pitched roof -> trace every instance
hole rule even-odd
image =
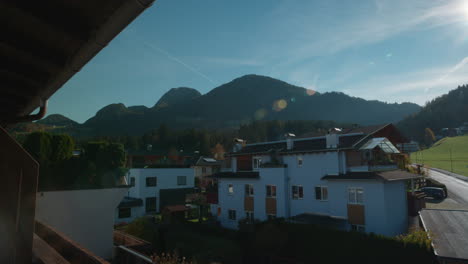
[[[230,154],[240,155],[245,154],[266,153],[272,151],[281,151],[286,149],[286,141],[277,141],[275,142],[270,142],[251,144],[247,145],[243,147],[240,151],[232,153]]]
[[[421,175],[410,173],[406,171],[402,170],[391,170],[393,171],[373,172],[349,172],[345,174],[335,175],[327,175],[321,178],[324,180],[374,180],[395,181],[404,180],[417,179],[422,177]]]
[[[220,166],[222,162],[223,161],[213,159],[213,158],[201,156],[196,163],[195,166]]]
[[[287,150],[286,144],[286,140],[273,142],[259,143],[255,144],[247,145],[239,151],[237,152],[230,153],[230,155],[261,154],[268,153],[273,151],[277,151],[282,153],[301,152],[305,152],[322,151],[327,150],[326,143],[326,138],[323,136],[320,137],[299,139],[294,140],[293,148],[291,150]],[[367,135],[361,134],[354,134],[352,135],[341,135],[339,138],[339,149],[350,148],[352,147]]]

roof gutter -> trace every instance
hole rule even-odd
[[[37,102],[43,98],[49,98],[60,88],[74,75],[96,55],[115,37],[133,21],[137,17],[144,11],[152,5],[155,0],[127,0],[102,24],[97,28],[85,44],[72,56],[59,74],[54,78],[48,82],[42,94],[38,95],[36,100],[32,100],[24,107],[23,115],[26,115],[30,113],[38,107]],[[23,121],[23,116],[18,118],[14,118],[10,123],[15,123],[28,121],[30,119],[25,117],[25,121]],[[36,120],[44,117],[35,116]]]

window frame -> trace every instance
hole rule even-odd
[[[145,213],[156,213],[157,211],[157,197],[146,197],[145,202]],[[148,199],[154,199],[154,210],[148,210]]]
[[[134,187],[136,183],[136,178],[134,177],[130,177],[130,186]]]
[[[296,159],[296,163],[298,168],[302,168],[303,164],[303,157],[302,155],[298,155]]]
[[[187,176],[182,175],[178,175],[180,176],[177,176],[177,185],[179,186],[183,186],[187,185]],[[180,181],[180,179],[184,179],[184,183],[182,184]]]
[[[328,201],[328,186],[324,185],[318,185],[314,187],[315,191],[315,200],[320,201],[324,201],[322,202]],[[318,187],[320,190],[320,198],[317,197],[317,191]],[[326,193],[326,197],[324,200],[324,193]],[[325,192],[323,191],[326,190]]]
[[[295,200],[302,200],[304,199],[304,195],[303,186],[301,185],[292,185],[291,188],[292,199]],[[297,192],[296,194],[295,190],[296,188]]]
[[[266,197],[269,198],[275,198],[277,197],[276,186],[276,185],[267,184],[266,187]],[[268,189],[270,186],[270,196],[268,193]],[[273,193],[273,188],[274,190],[274,196]]]
[[[118,210],[118,217],[119,219],[130,218],[132,217],[131,211],[131,207],[125,207],[121,208],[118,208],[119,212]],[[122,214],[121,210],[129,210],[129,212],[128,216],[122,216]]]
[[[228,209],[228,219],[232,221],[236,221],[237,219],[236,210],[234,209]]]
[[[254,197],[254,188],[253,184],[245,184],[245,197]]]
[[[358,232],[365,233],[366,231],[365,225],[350,224],[350,230],[354,232]]]
[[[227,184],[228,195],[234,195],[234,185],[232,183],[228,183],[230,184]]]
[[[262,163],[262,158],[260,157],[253,157],[252,160],[252,168],[255,169],[259,169]]]
[[[148,176],[150,177],[146,177],[145,180],[145,187],[157,187],[157,176]],[[151,180],[154,179],[154,185],[149,185],[149,180]]]
[[[362,187],[348,187],[348,204],[364,205],[364,188]],[[358,201],[358,191],[361,191],[360,201]],[[353,199],[351,199],[351,193],[355,193],[352,195]]]

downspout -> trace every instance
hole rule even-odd
[[[30,122],[41,119],[44,117],[47,111],[48,100],[46,99],[40,99],[40,105],[39,112],[36,114],[23,116],[17,117],[14,119],[13,123]]]

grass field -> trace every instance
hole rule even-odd
[[[434,144],[431,148],[417,152],[411,154],[411,161],[414,163],[422,163],[431,167],[443,169],[449,171],[466,176],[468,176],[468,135],[462,136],[448,138],[444,138]]]

